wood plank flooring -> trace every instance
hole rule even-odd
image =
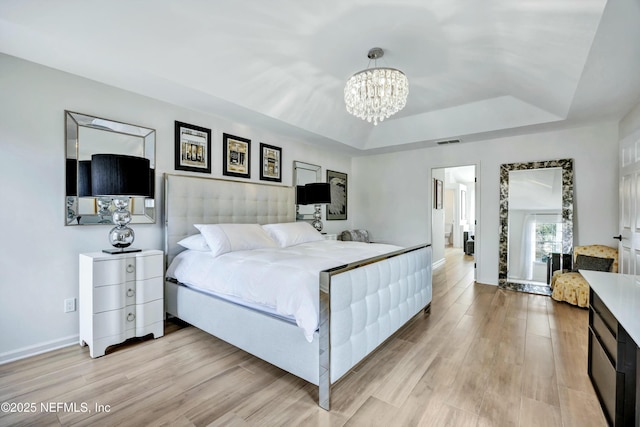
[[[140,340],[112,348],[105,357],[90,359],[87,347],[73,346],[0,366],[0,402],[9,402],[14,412],[0,411],[0,425],[69,425],[268,426],[310,425],[337,426],[598,426],[607,425],[587,374],[587,311],[540,296],[500,290],[493,286],[478,284],[473,281],[473,260],[460,250],[447,250],[447,263],[434,271],[432,314],[419,316],[338,383],[332,391],[332,409],[329,413],[316,406],[318,388],[190,326],[167,323],[165,336],[156,340]]]

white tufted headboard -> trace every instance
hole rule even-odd
[[[165,252],[168,265],[178,253],[184,249],[176,243],[189,235],[197,233],[197,229],[192,225],[199,223],[211,224],[220,223],[256,223],[263,224],[295,221],[295,193],[293,187],[271,185],[252,182],[243,182],[220,179],[180,175],[164,174],[165,190]]]

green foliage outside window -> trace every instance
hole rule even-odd
[[[536,223],[535,235],[536,241],[536,249],[535,260],[538,261],[545,262],[552,252],[562,253],[562,224],[554,223]]]

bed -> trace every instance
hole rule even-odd
[[[432,294],[431,283],[431,246],[426,244],[408,248],[362,243],[320,240],[275,250],[276,256],[267,248],[250,249],[246,254],[257,257],[262,251],[268,259],[284,257],[293,265],[303,264],[291,259],[308,246],[317,253],[351,251],[349,244],[367,246],[368,255],[354,260],[354,254],[344,255],[350,262],[340,262],[342,254],[328,264],[326,259],[320,261],[323,268],[315,273],[314,294],[315,324],[302,329],[296,316],[280,313],[278,307],[262,307],[260,303],[242,303],[234,296],[226,296],[176,279],[174,267],[182,257],[191,256],[192,249],[185,250],[184,241],[217,229],[235,224],[257,225],[274,224],[277,230],[295,226],[295,196],[293,187],[188,176],[165,174],[165,251],[168,269],[165,284],[165,302],[167,315],[176,317],[319,387],[319,405],[326,410],[330,409],[331,385],[335,383],[418,313],[429,313]],[[246,264],[240,250],[232,250],[217,258],[231,258]],[[197,265],[200,254],[191,265]],[[271,281],[263,280],[266,287]]]

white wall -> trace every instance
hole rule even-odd
[[[640,101],[634,108],[630,110],[628,114],[621,120],[619,134],[620,132],[620,140],[621,140],[630,135],[636,131],[640,131]]]
[[[78,296],[78,253],[93,251],[109,246],[107,239],[108,226],[66,227],[64,215],[64,113],[65,109],[156,129],[157,188],[161,188],[161,177],[164,172],[174,172],[174,120],[212,128],[212,177],[222,177],[222,132],[252,139],[252,181],[259,181],[259,142],[283,147],[283,185],[292,185],[292,161],[299,160],[322,166],[322,177],[327,169],[348,173],[350,187],[355,181],[351,174],[351,157],[337,152],[326,150],[225,120],[175,106],[0,54],[0,91],[2,98],[0,105],[0,199],[3,203],[0,213],[2,228],[2,252],[0,258],[0,362],[31,353],[78,341],[78,314],[62,312],[64,299]],[[150,225],[133,225],[137,247],[163,249],[162,191],[157,191],[158,223]],[[350,227],[350,221],[324,221],[326,232],[333,233]],[[349,217],[354,212],[349,205]]]
[[[617,235],[617,182],[618,168],[617,164],[618,124],[609,122],[558,131],[553,131],[489,140],[479,143],[466,143],[353,158],[352,173],[358,177],[351,202],[354,212],[354,221],[366,224],[375,239],[405,245],[431,242],[431,169],[467,164],[475,164],[478,181],[476,187],[476,217],[477,221],[475,251],[477,266],[477,282],[498,284],[499,180],[499,166],[504,163],[523,162],[564,158],[573,158],[575,163],[575,244],[599,243],[615,246],[612,236]]]

